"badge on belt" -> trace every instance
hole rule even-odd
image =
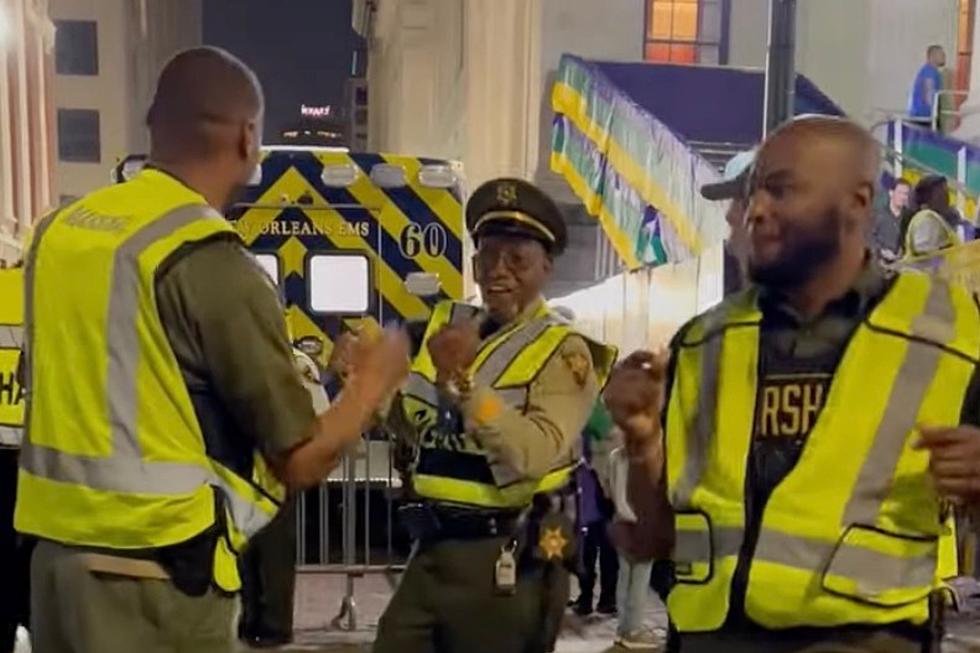
[[[564,563],[574,559],[576,546],[576,542],[571,522],[562,514],[554,513],[543,516],[538,527],[538,541],[534,553],[536,558],[549,563]]]

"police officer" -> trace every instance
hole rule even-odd
[[[615,420],[641,451],[630,468],[631,498],[661,531],[676,527],[674,554],[677,579],[667,604],[685,653],[712,651],[794,652],[879,651],[917,653],[936,641],[934,589],[956,570],[950,502],[976,508],[980,494],[980,406],[976,369],[980,350],[980,314],[966,290],[917,273],[890,274],[880,268],[865,247],[878,173],[877,144],[865,130],[842,119],[809,118],[792,122],[772,134],[761,148],[750,182],[748,210],[750,286],[683,326],[671,345],[669,366],[663,356],[642,352],[629,357],[612,378],[605,397]]]
[[[179,54],[163,69],[148,117],[151,140],[150,165],[131,181],[99,190],[39,221],[25,264],[27,425],[21,457],[15,524],[18,530],[40,538],[32,562],[32,634],[35,653],[227,652],[232,649],[234,596],[240,585],[236,557],[251,536],[270,521],[288,489],[314,486],[335,466],[345,446],[357,440],[385,395],[402,381],[408,366],[408,340],[397,332],[358,346],[344,394],[318,418],[296,371],[277,294],[268,277],[220,213],[252,174],[259,155],[262,95],[253,73],[229,54],[213,48],[197,48]]]
[[[294,609],[297,521],[295,496],[290,493],[273,520],[251,539],[239,563],[242,580],[242,608],[238,628],[239,639],[253,648],[271,648],[290,643],[293,638],[293,615]],[[319,416],[329,408],[327,393],[321,382],[319,368],[313,359],[295,346],[292,351],[296,370],[310,395],[315,413]]]
[[[413,492],[421,501],[402,509],[402,516],[417,546],[399,587],[380,622],[375,653],[545,651],[551,647],[569,594],[563,561],[574,559],[572,527],[553,507],[577,462],[579,438],[615,354],[608,348],[586,339],[548,309],[541,296],[555,257],[566,248],[566,230],[557,206],[535,186],[517,179],[495,179],[476,189],[467,206],[465,222],[476,243],[475,276],[483,297],[483,309],[444,301],[436,306],[416,350],[409,381],[395,401],[388,420],[398,436],[411,440],[418,453],[411,474]]]
[[[16,494],[18,456],[22,435],[24,404],[24,391],[18,373],[21,352],[23,324],[23,270],[20,266],[0,269],[0,578],[5,578],[5,589],[0,592],[0,653],[11,653],[14,649],[18,626],[27,624],[28,595],[27,574],[30,546],[14,531],[13,518]]]

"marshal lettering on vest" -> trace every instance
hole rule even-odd
[[[0,349],[0,425],[17,426],[21,424],[25,395],[24,389],[16,380],[16,370],[20,352],[16,350]]]
[[[119,232],[126,228],[127,218],[122,216],[111,216],[98,214],[88,209],[82,208],[78,208],[70,213],[63,219],[64,224],[79,228],[95,231],[112,232]]]
[[[832,376],[823,374],[790,374],[785,375],[771,375],[764,379],[760,389],[757,429],[757,437],[765,439],[780,438],[805,439],[813,427],[824,403],[825,395]]]

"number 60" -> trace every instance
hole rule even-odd
[[[403,229],[400,235],[399,245],[402,255],[407,258],[416,258],[421,252],[430,257],[439,257],[444,254],[447,244],[447,234],[445,229],[441,224],[431,223],[423,227],[417,223],[412,222]]]

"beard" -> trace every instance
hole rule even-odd
[[[798,227],[783,230],[781,249],[773,260],[765,262],[754,261],[750,253],[748,265],[749,276],[752,281],[762,286],[783,290],[798,288],[808,282],[829,262],[837,258],[841,250],[840,236],[843,219],[838,209],[832,208],[825,213],[824,217],[818,224],[804,228]]]

